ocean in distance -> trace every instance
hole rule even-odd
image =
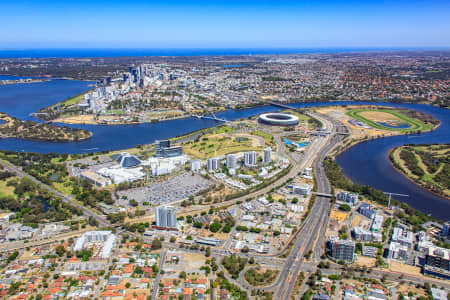
[[[340,48],[78,48],[74,49],[66,48],[44,48],[40,49],[0,49],[0,58],[72,58],[95,57],[134,57],[157,56],[223,56],[246,55],[271,55],[294,54],[325,53],[360,52],[375,51],[391,51],[414,50],[434,50],[431,48]]]

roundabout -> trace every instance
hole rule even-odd
[[[286,113],[264,113],[266,114],[261,114],[258,118],[258,122],[263,124],[279,126],[294,126],[298,124],[299,122],[299,118],[293,115]]]

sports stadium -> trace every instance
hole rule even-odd
[[[299,118],[293,115],[285,113],[264,113],[266,114],[261,114],[258,119],[258,122],[264,124],[279,126],[294,126],[298,124],[299,122]]]

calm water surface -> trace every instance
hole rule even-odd
[[[390,149],[405,144],[450,143],[450,132],[449,128],[450,114],[448,110],[425,105],[405,104],[354,102],[338,102],[328,103],[297,103],[292,106],[301,107],[325,106],[336,104],[365,104],[386,105],[409,108],[421,111],[431,115],[441,121],[441,126],[432,132],[411,136],[399,136],[365,142],[354,146],[340,155],[337,159],[346,176],[357,183],[369,185],[384,191],[406,194],[411,196],[398,199],[408,203],[414,207],[443,220],[450,219],[450,200],[439,197],[420,188],[395,170],[390,164],[387,156]],[[93,131],[93,137],[84,141],[68,143],[61,143],[28,141],[12,138],[0,140],[0,149],[4,150],[66,153],[81,153],[131,148],[139,144],[153,143],[156,139],[163,139],[181,135],[197,130],[217,125],[216,121],[191,118],[187,118],[157,123],[132,125],[76,125],[70,126]],[[44,107],[86,91],[93,87],[90,82],[59,80],[53,80],[49,82],[0,86],[0,110],[22,119],[31,119],[30,114]],[[230,110],[218,113],[217,117],[233,120],[254,116],[264,112],[279,110],[272,106],[265,106],[240,110]]]

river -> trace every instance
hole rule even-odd
[[[450,143],[450,110],[419,104],[407,104],[352,102],[339,102],[301,103],[293,104],[294,107],[310,107],[349,104],[362,104],[387,105],[408,108],[424,112],[441,121],[441,125],[435,131],[413,136],[399,136],[369,141],[355,145],[337,157],[337,161],[342,168],[345,175],[355,182],[361,184],[369,185],[385,191],[410,195],[411,196],[399,199],[422,211],[442,220],[450,219],[450,201],[422,189],[410,181],[391,166],[388,157],[389,150],[400,145],[407,144]],[[151,143],[158,139],[165,139],[185,134],[197,130],[217,125],[216,121],[193,118],[186,118],[157,123],[130,125],[72,125],[71,127],[83,128],[93,132],[92,138],[78,142],[64,143],[29,141],[12,138],[0,140],[0,149],[7,150],[21,151],[69,153],[82,153],[130,148],[140,144],[146,144]],[[57,102],[90,89],[90,82],[62,80],[53,80],[48,82],[0,86],[0,110],[22,119],[30,119],[29,114]],[[232,121],[257,115],[261,113],[279,109],[270,105],[239,110],[229,110],[217,113],[218,117]]]

